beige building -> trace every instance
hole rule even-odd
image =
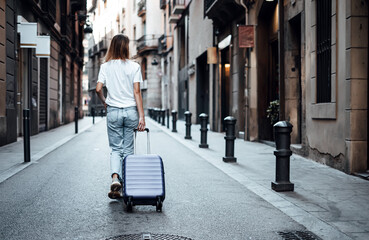
[[[273,140],[271,125],[268,121],[266,111],[271,100],[278,100],[280,104],[280,119],[289,121],[293,124],[292,141],[294,151],[307,156],[317,161],[348,173],[365,172],[368,168],[367,140],[368,110],[368,86],[367,82],[368,72],[368,1],[361,0],[337,1],[328,1],[298,0],[296,1],[258,1],[249,5],[247,17],[250,24],[255,26],[255,33],[256,45],[250,52],[249,65],[246,74],[249,107],[247,119],[249,132],[249,140]],[[278,2],[284,2],[283,6],[278,6]],[[281,49],[283,54],[278,54]]]
[[[331,166],[349,173],[362,172],[368,170],[368,133],[367,129],[368,123],[368,12],[368,1],[360,0],[338,1],[331,1],[331,5],[323,6],[317,1],[305,0],[306,18],[306,129],[306,153],[310,157]],[[330,42],[328,60],[321,58],[322,44],[318,34],[325,30],[318,28],[322,21],[326,21],[331,28],[326,37]],[[328,12],[326,19],[316,13],[320,10]],[[319,73],[326,69],[326,76]],[[328,83],[324,86],[324,77]]]

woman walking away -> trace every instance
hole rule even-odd
[[[111,199],[115,199],[121,196],[120,191],[122,187],[121,183],[122,175],[122,166],[123,158],[133,153],[133,139],[134,129],[136,128],[140,131],[144,131],[145,127],[145,122],[144,113],[140,88],[140,84],[142,80],[140,65],[128,59],[129,57],[129,41],[128,37],[122,34],[117,34],[112,40],[109,49],[105,58],[105,63],[101,64],[96,90],[99,98],[102,102],[107,110],[107,128],[109,143],[111,150],[110,158],[111,176],[112,178],[111,189],[108,195]],[[104,84],[107,89],[107,98],[104,97],[103,90]]]

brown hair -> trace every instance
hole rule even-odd
[[[118,34],[114,36],[112,40],[107,53],[105,57],[105,62],[116,59],[120,59],[125,60],[129,58],[129,38],[126,36],[122,34]]]

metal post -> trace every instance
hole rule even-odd
[[[290,135],[292,131],[293,125],[286,121],[280,121],[273,126],[274,130],[276,146],[276,150],[273,152],[276,157],[276,181],[271,183],[272,189],[278,192],[283,191],[294,191],[294,184],[290,182],[289,176],[290,174],[290,156],[292,155],[292,151],[290,149]]]
[[[91,111],[92,116],[93,124],[95,124],[95,108],[94,109],[92,106]]]
[[[78,131],[78,106],[76,106],[75,109],[75,132],[77,135]]]
[[[160,116],[159,109],[157,108],[155,108],[155,119],[159,124],[160,122]]]
[[[224,137],[226,145],[225,152],[225,157],[223,157],[223,161],[226,162],[236,162],[236,158],[234,156],[234,142],[236,138],[235,133],[235,125],[237,120],[234,117],[230,116],[229,116],[224,119],[224,122],[226,130],[226,136]]]
[[[169,115],[170,117],[169,109],[166,110],[167,120],[167,126],[168,130],[170,127],[169,124],[170,126],[170,122]]]
[[[208,128],[207,130],[208,119],[208,115],[204,113],[202,113],[199,115],[201,128],[200,127],[201,135],[201,143],[199,145],[200,148],[208,148],[207,139],[207,134]]]
[[[28,109],[23,109],[23,125],[24,149],[24,162],[30,162],[31,158],[30,153],[30,110]]]
[[[186,123],[185,122],[186,128],[186,132],[185,139],[192,139],[191,134],[191,119],[192,113],[188,111],[187,111],[183,114],[185,115]]]
[[[176,110],[172,110],[172,132],[177,132],[176,126],[177,116],[177,112]]]
[[[103,108],[102,110],[101,108],[100,113],[101,118],[103,118]]]
[[[161,115],[162,119],[161,124],[163,126],[165,126],[165,109],[161,109]]]

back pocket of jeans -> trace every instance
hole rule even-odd
[[[118,118],[118,109],[109,109],[109,111],[107,113],[107,120],[109,123],[113,123],[117,122]]]

